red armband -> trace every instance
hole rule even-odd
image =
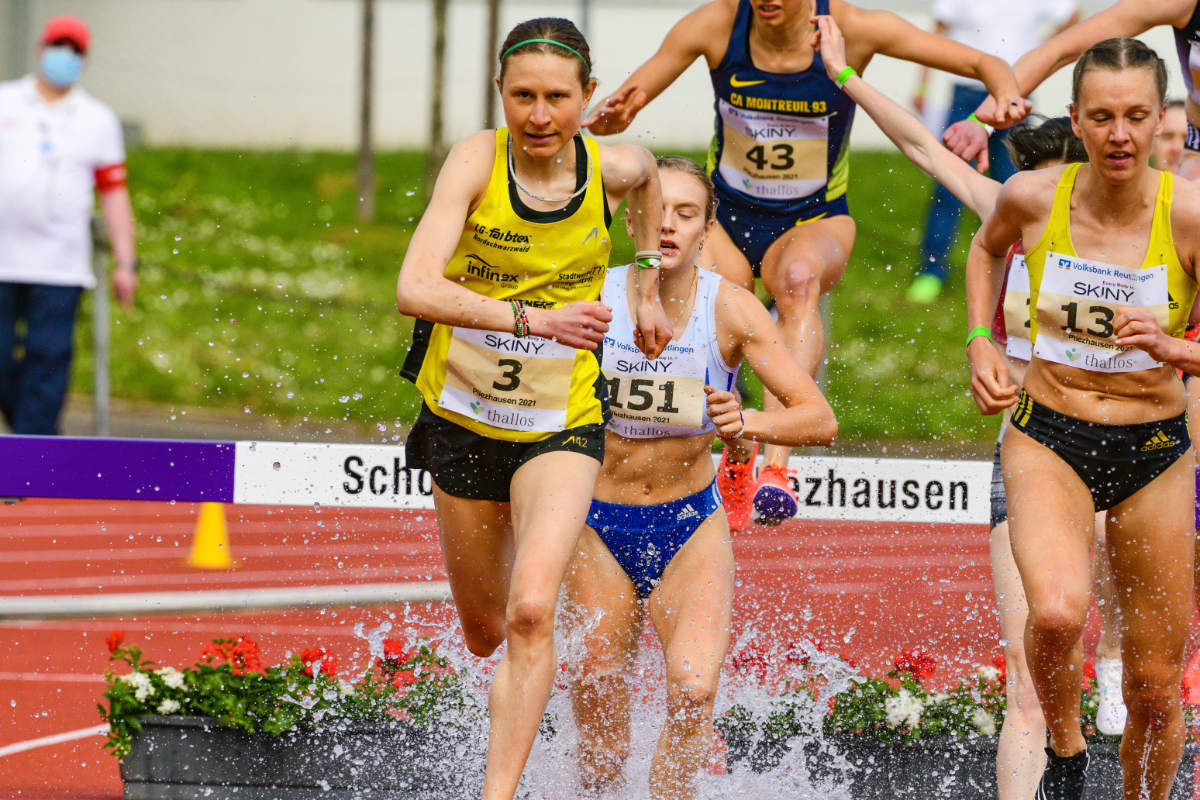
[[[102,193],[126,186],[127,171],[124,163],[120,163],[98,168],[94,172],[94,179],[96,190]]]

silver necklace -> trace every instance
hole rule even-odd
[[[568,203],[586,191],[592,177],[592,163],[589,150],[585,147],[588,167],[586,179],[582,185],[576,191],[564,198],[556,199],[545,198],[529,190],[518,181],[513,157],[512,144],[511,133],[507,143],[507,156],[509,173],[514,184],[521,192],[534,199],[547,203]]]

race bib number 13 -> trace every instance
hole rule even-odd
[[[571,380],[576,354],[575,349],[538,337],[517,337],[511,334],[456,327],[448,350],[446,375],[439,403],[442,408],[470,417],[493,427],[530,432],[546,432],[565,430]]]
[[[1169,302],[1166,265],[1162,265],[1141,269],[1132,269],[1051,252],[1046,254],[1044,271],[1037,304],[1038,331],[1033,353],[1040,358],[1096,372],[1123,372],[1153,369],[1160,364],[1142,350],[1116,345],[1113,321],[1119,306],[1142,306],[1152,312],[1165,330],[1169,322]]]

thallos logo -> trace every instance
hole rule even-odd
[[[504,271],[490,264],[476,254],[468,253],[465,257],[467,262],[466,267],[467,274],[486,280],[498,283],[516,284],[517,274]]]

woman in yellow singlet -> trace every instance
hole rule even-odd
[[[1196,291],[1195,266],[1200,254],[1200,189],[1149,167],[1150,150],[1162,118],[1166,84],[1165,66],[1153,51],[1134,39],[1108,39],[1086,51],[1074,68],[1071,120],[1088,153],[1089,163],[1017,174],[1007,182],[971,247],[968,264],[968,349],[975,400],[985,414],[1016,405],[1001,455],[1013,551],[1029,605],[1025,636],[1026,655],[1050,736],[1038,798],[1081,798],[1088,755],[1080,728],[1081,636],[1090,603],[1089,547],[1095,511],[1107,510],[1108,550],[1126,627],[1122,643],[1127,720],[1121,748],[1125,799],[1166,800],[1180,758],[1184,733],[1179,699],[1182,656],[1191,612],[1193,474],[1182,384],[1173,367],[1200,370],[1200,359],[1181,338]],[[1007,365],[985,338],[998,294],[1004,255],[1017,240],[1025,242],[1030,284],[1032,357],[1021,392],[1010,381]]]
[[[425,403],[406,444],[407,465],[431,470],[442,552],[466,642],[472,654],[487,656],[508,640],[490,691],[490,735],[483,798],[513,798],[558,667],[552,631],[558,592],[584,522],[603,455],[603,431],[607,413],[597,351],[613,315],[598,301],[609,259],[608,228],[613,210],[628,196],[638,251],[635,283],[637,343],[650,358],[657,356],[672,336],[658,297],[659,231],[662,207],[655,160],[647,150],[629,145],[602,147],[580,135],[581,114],[594,89],[588,45],[568,20],[543,18],[516,25],[501,48],[498,83],[507,127],[473,135],[451,149],[405,257],[396,289],[400,312],[419,318],[404,374],[415,378]]]

